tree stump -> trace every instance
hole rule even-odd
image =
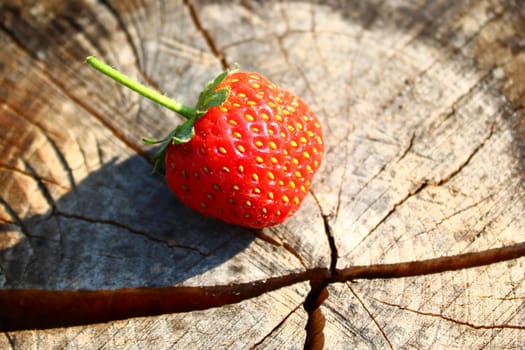
[[[314,348],[337,349],[525,349],[525,49],[525,4],[520,0],[448,1],[231,1],[34,1],[24,4],[9,0],[0,5],[0,136],[0,348],[11,349],[283,349]],[[91,70],[84,62],[87,55],[96,55],[120,70],[190,105],[204,84],[221,70],[237,62],[243,70],[255,70],[306,100],[322,121],[327,151],[311,191],[299,213],[281,225],[258,231],[227,225],[199,215],[177,202],[160,175],[150,175],[152,149],[139,141],[145,136],[158,139],[182,119]]]

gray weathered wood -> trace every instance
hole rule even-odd
[[[231,286],[302,273],[320,279],[331,268],[421,260],[511,245],[525,241],[525,118],[522,111],[525,104],[525,4],[521,1],[355,1],[338,3],[282,1],[150,1],[138,3],[119,1],[87,2],[49,1],[23,5],[8,1],[0,6],[0,214],[0,289],[31,288],[52,290],[105,289],[182,286]],[[182,119],[102,77],[82,61],[92,54],[183,102],[192,103],[203,85],[221,69],[238,61],[243,70],[255,70],[304,98],[319,115],[325,132],[326,156],[303,208],[283,225],[255,232],[201,217],[174,200],[160,175],[149,175],[152,150],[140,143],[141,136],[161,137]],[[331,283],[327,288],[329,296],[319,308],[325,318],[325,349],[368,348],[492,348],[525,349],[525,262],[524,257],[491,265],[424,276]],[[309,284],[303,281],[232,305],[197,311],[111,321],[102,324],[0,333],[0,348],[27,349],[68,348],[115,348],[136,349],[201,348],[256,349],[301,348],[307,337]]]

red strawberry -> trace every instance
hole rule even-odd
[[[170,133],[165,139],[158,141],[144,139],[150,143],[164,143],[155,159],[157,169],[160,163],[165,162],[167,182],[174,193],[184,204],[203,214],[234,224],[254,228],[260,228],[279,224],[296,212],[309,190],[314,175],[320,165],[324,149],[321,127],[316,116],[301,99],[277,87],[257,73],[241,72],[225,72],[211,82],[201,94],[195,110],[184,106],[187,110],[174,109],[189,119]]]

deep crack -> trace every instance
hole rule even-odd
[[[328,297],[329,294],[327,288],[331,279],[336,273],[338,256],[338,252],[332,228],[330,224],[330,217],[323,213],[322,207],[320,203],[313,192],[311,192],[317,204],[323,220],[325,234],[330,248],[330,254],[329,279],[316,281],[312,280],[310,282],[311,289],[304,303],[304,308],[308,315],[307,323],[305,328],[307,333],[305,342],[304,349],[315,350],[324,348],[324,334],[325,318],[320,307]]]

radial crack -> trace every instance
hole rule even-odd
[[[305,342],[304,349],[323,349],[324,345],[324,334],[325,318],[321,310],[321,306],[328,297],[328,292],[327,288],[329,281],[325,279],[321,281],[310,280],[311,290],[304,303],[304,308],[308,315],[307,323],[305,328],[307,333]],[[331,276],[335,274],[337,266],[338,253],[332,228],[330,224],[330,220],[329,216],[324,214],[321,205],[314,192],[310,191],[320,211],[324,226],[325,233],[330,249],[330,260],[329,275]]]
[[[308,315],[307,323],[305,328],[307,333],[304,348],[306,350],[320,350],[324,348],[324,328],[326,320],[321,310],[321,306],[328,297],[327,282],[325,281],[310,281],[311,289],[304,303],[304,308]]]
[[[391,342],[386,333],[368,308],[364,303],[364,302],[359,296],[353,289],[348,282],[346,284],[350,291],[360,304],[376,326],[379,331],[382,335],[388,345],[390,349],[394,349],[394,348]]]
[[[47,187],[40,177],[38,175],[33,167],[27,161],[23,160],[24,165],[31,176],[36,182],[39,190],[51,209],[51,213],[55,210],[56,206],[55,200],[49,191]]]
[[[482,251],[441,257],[422,260],[386,264],[382,264],[362,266],[352,266],[338,270],[333,274],[331,282],[342,282],[351,281],[355,279],[367,279],[411,277],[438,273],[482,266],[510,260],[520,258],[525,256],[525,241],[508,246],[489,249]]]
[[[320,281],[325,281],[327,277],[326,270],[320,269],[309,270],[309,271],[245,283],[200,287],[177,286],[173,287],[147,288],[128,288],[109,290],[52,290],[30,289],[0,289],[0,331],[42,328],[49,328],[97,323],[136,317],[202,310],[237,303],[291,285],[309,280]],[[26,317],[29,313],[33,317]]]
[[[432,228],[425,229],[425,230],[414,234],[414,236],[416,236],[430,232],[434,230],[445,222],[461,214],[479,206],[482,203],[494,197],[493,196],[492,194],[485,197],[484,197],[477,201],[457,210],[450,214],[445,216],[438,221],[434,223]],[[479,232],[484,232],[486,226],[482,228]]]
[[[251,231],[255,237],[277,247],[282,247],[296,258],[302,266],[306,269],[306,266],[302,257],[296,249],[291,245],[287,242],[283,240],[278,237],[274,237],[268,234],[262,229],[255,229]],[[271,228],[270,229],[275,235],[278,231]]]
[[[129,139],[119,128],[115,126],[86,103],[82,98],[75,95],[64,85],[64,83],[57,79],[46,70],[41,70],[40,73],[48,80],[55,86],[61,93],[97,120],[113,134],[118,139],[140,156],[149,161],[149,158],[145,152],[134,142]],[[40,61],[37,55],[24,45],[24,41],[23,43],[10,28],[0,25],[1,30],[2,29],[10,36],[14,43],[30,57],[36,61]]]
[[[14,340],[13,340],[9,334],[9,333],[5,332],[7,333],[3,333],[3,334],[7,340],[9,344],[11,349],[14,350],[16,349]]]
[[[404,149],[399,156],[396,161],[396,163],[398,163],[403,159],[405,158],[412,148],[416,137],[416,133],[414,131],[412,132],[407,144]]]
[[[15,166],[13,166],[3,163],[0,160],[0,168],[3,169],[17,173],[34,179],[34,174],[28,171],[19,168]],[[56,181],[54,179],[40,176],[39,179],[44,182],[50,184],[51,184],[60,188],[63,190],[69,190],[71,189],[62,185]]]
[[[448,182],[462,171],[470,162],[473,158],[483,147],[489,139],[493,136],[495,124],[492,122],[487,133],[487,134],[473,150],[469,154],[466,158],[459,166],[444,177],[437,181],[427,183],[430,185],[436,186],[440,186]]]
[[[13,220],[15,224],[15,225],[19,227],[21,231],[26,237],[31,238],[32,236],[27,230],[23,221],[18,215],[14,208],[3,198],[0,195],[0,205],[2,205],[5,209],[9,216],[10,215]]]
[[[367,235],[363,238],[359,244],[363,242],[367,237],[373,234],[381,225],[387,221],[390,216],[396,212],[396,210],[410,199],[422,191],[428,184],[428,182],[422,182],[417,185],[406,195],[397,202],[393,204],[391,208],[369,231]]]
[[[53,152],[56,156],[59,162],[66,174],[70,184],[70,186],[74,188],[76,184],[72,170],[65,156],[58,145],[53,138],[49,135],[49,131],[43,126],[39,123],[34,120],[29,116],[18,109],[14,108],[12,105],[8,105],[4,100],[5,107],[18,116],[26,121],[32,126],[36,128],[43,136],[47,142],[50,146]],[[29,171],[34,178],[40,181],[45,180],[37,176],[35,172],[30,168]],[[24,165],[28,168],[28,163],[24,160]],[[56,181],[55,183],[60,186]]]
[[[388,306],[394,307],[400,310],[418,314],[419,315],[431,317],[436,317],[446,321],[454,323],[458,325],[463,326],[470,328],[477,329],[514,329],[525,330],[525,325],[501,324],[477,324],[469,322],[459,320],[442,314],[418,310],[377,299],[378,298],[371,298],[381,304]]]
[[[226,71],[230,66],[225,57],[219,49],[216,44],[213,38],[206,28],[202,24],[196,8],[191,0],[183,0],[183,2],[188,9],[191,17],[197,30],[200,31],[214,56],[218,59],[222,66]]]
[[[321,216],[323,220],[324,229],[330,249],[330,271],[333,275],[335,272],[337,266],[338,252],[332,227],[330,223],[331,216],[325,214],[321,205],[314,191],[310,191],[311,194],[319,210]]]
[[[302,306],[302,304],[298,304],[300,305],[295,306],[277,325],[260,340],[251,346],[250,349],[254,349],[261,345],[265,341],[271,337],[276,331],[280,329],[289,318]]]
[[[172,243],[158,238],[153,236],[146,232],[138,230],[127,225],[113,220],[105,219],[92,218],[81,215],[59,211],[53,213],[57,216],[94,223],[109,225],[114,226],[126,230],[131,233],[137,235],[144,237],[153,242],[160,243],[164,245],[169,248],[179,248],[193,251],[203,256],[207,256],[210,254],[207,254],[194,247]]]

